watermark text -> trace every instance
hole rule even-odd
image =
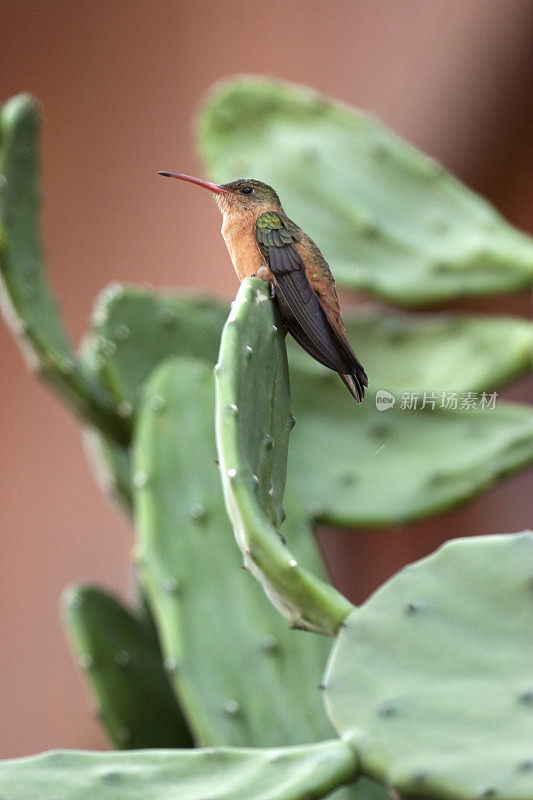
[[[398,399],[392,392],[380,388],[376,393],[376,408],[382,412],[393,408],[399,398],[399,410],[411,411],[428,409],[433,410],[441,409],[450,410],[495,410],[498,395],[496,391],[492,393],[467,391],[463,392],[443,391],[439,392],[429,391],[403,391]]]

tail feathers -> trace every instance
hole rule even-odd
[[[339,373],[340,377],[345,384],[351,394],[357,402],[361,403],[364,397],[365,389],[368,385],[368,378],[363,368],[359,366],[353,372],[345,374]]]

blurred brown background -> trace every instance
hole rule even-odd
[[[209,289],[229,297],[238,287],[221,236],[218,212],[206,193],[179,188],[155,175],[160,168],[202,173],[192,147],[191,122],[198,100],[215,80],[240,72],[265,73],[311,86],[373,112],[495,202],[510,220],[533,234],[533,108],[531,102],[533,67],[533,3],[517,0],[340,0],[272,0],[263,4],[253,0],[141,1],[2,0],[0,7],[0,100],[25,89],[37,95],[44,107],[43,222],[49,273],[75,341],[86,328],[94,297],[109,281],[118,280]],[[105,738],[92,718],[85,686],[71,661],[58,621],[57,602],[65,584],[93,578],[127,595],[132,534],[124,518],[104,501],[87,469],[77,425],[48,390],[28,374],[10,334],[0,322],[1,405],[0,496],[2,547],[0,574],[1,756],[17,756],[55,747],[106,748]],[[399,531],[322,534],[336,583],[357,602],[402,564],[431,551],[441,540],[466,533],[511,531],[531,525],[531,476],[518,476],[463,510]],[[529,298],[515,296],[483,306],[528,315]],[[533,384],[524,381],[505,392],[508,398],[525,400]],[[357,558],[345,556],[357,535]]]

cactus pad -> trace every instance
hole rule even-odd
[[[94,586],[79,586],[66,591],[63,598],[63,613],[65,624],[73,643],[79,664],[85,671],[99,704],[98,715],[115,746],[122,749],[137,749],[145,747],[189,747],[192,743],[189,731],[176,701],[164,670],[157,642],[150,630],[114,596]]]
[[[38,188],[39,159],[38,154],[38,138],[40,127],[40,112],[37,104],[29,95],[19,95],[4,106],[0,113],[0,299],[3,312],[32,368],[61,394],[73,410],[119,443],[124,444],[128,441],[131,427],[128,420],[118,415],[106,391],[76,356],[69,343],[61,322],[57,307],[42,269],[42,251],[38,222],[39,193]]]
[[[375,119],[302,87],[252,77],[235,79],[216,88],[201,115],[199,129],[201,150],[211,177],[220,183],[247,176],[265,181],[278,191],[287,214],[313,238],[325,255],[339,284],[366,291],[411,306],[463,296],[525,289],[533,282],[533,241],[507,224],[487,202],[468,189],[438,164],[415,149]]]
[[[289,436],[294,420],[290,412],[290,394],[284,336],[279,315],[268,297],[268,286],[260,279],[243,280],[222,335],[219,363],[215,369],[217,380],[216,431],[222,481],[228,511],[246,566],[261,583],[272,602],[290,621],[293,626],[333,634],[352,605],[333,589],[302,567],[278,532],[284,518],[281,507],[284,488]]]
[[[337,787],[354,779],[356,771],[355,759],[348,746],[338,739],[314,745],[261,750],[224,748],[205,750],[144,750],[125,753],[105,753],[82,751],[55,751],[36,756],[0,762],[0,797],[4,800],[27,800],[38,792],[39,800],[82,800],[87,797],[108,800],[202,800],[215,797],[219,800],[241,800],[248,797],[257,800],[319,800]]]
[[[427,798],[447,800],[530,800],[533,795],[533,670],[533,533],[461,539],[449,542],[431,556],[400,571],[347,619],[332,652],[325,680],[327,709],[339,734],[354,747],[364,773],[391,786],[404,798]]]

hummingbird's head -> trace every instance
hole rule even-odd
[[[215,198],[222,212],[241,209],[245,211],[256,211],[260,214],[270,210],[276,210],[281,208],[280,200],[275,190],[269,185],[257,180],[241,178],[226,184],[220,186],[227,191],[223,194],[216,194]]]
[[[216,202],[223,214],[240,211],[247,212],[255,212],[259,215],[270,210],[281,210],[280,200],[274,189],[263,182],[253,179],[240,179],[224,184],[216,184],[197,178],[179,173],[159,172],[162,176],[172,177],[199,185],[214,193]]]

